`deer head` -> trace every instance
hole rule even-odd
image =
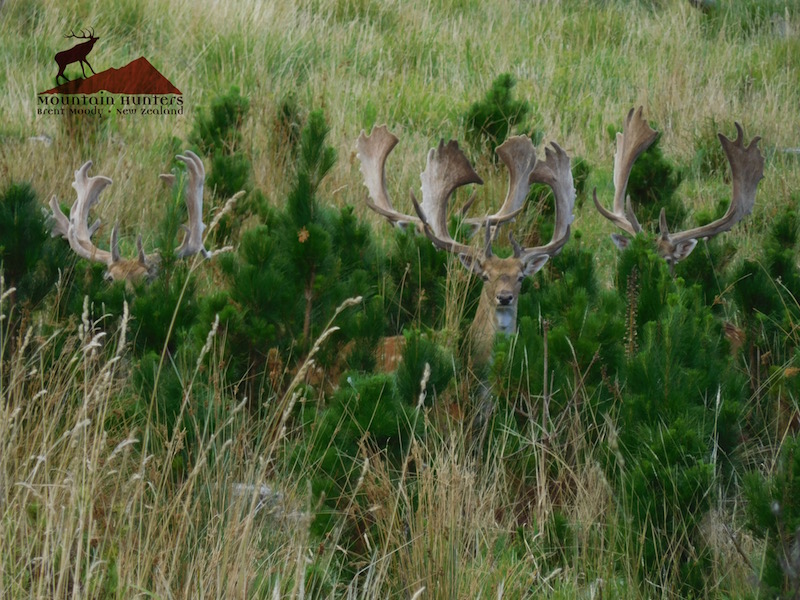
[[[743,128],[736,122],[737,138],[732,141],[719,132],[718,137],[731,167],[732,175],[732,198],[729,208],[723,217],[703,226],[672,234],[668,230],[665,211],[661,210],[659,221],[660,233],[657,243],[658,254],[672,267],[691,253],[699,239],[707,239],[729,230],[753,210],[758,183],[763,177],[764,159],[757,146],[760,137],[756,136],[748,146],[744,145]],[[629,235],[636,236],[642,229],[632,209],[630,197],[625,194],[628,180],[635,160],[650,146],[658,135],[642,117],[642,106],[637,110],[631,109],[626,117],[622,133],[617,133],[617,146],[615,155],[613,176],[615,191],[613,208],[610,212],[599,203],[595,189],[593,195],[595,206],[601,214]],[[618,248],[625,249],[630,242],[628,237],[612,233],[612,240]]]
[[[509,184],[506,197],[499,211],[482,219],[486,226],[485,242],[482,250],[457,241],[450,236],[447,226],[449,198],[457,188],[468,184],[483,183],[455,141],[442,142],[428,153],[426,169],[421,175],[422,202],[411,194],[417,216],[401,213],[394,208],[388,196],[385,178],[385,161],[399,139],[382,126],[375,128],[368,137],[363,130],[357,142],[358,155],[365,183],[369,191],[368,206],[394,224],[400,226],[412,224],[421,229],[437,248],[456,254],[464,266],[484,281],[479,307],[471,329],[474,359],[488,361],[496,332],[512,333],[516,330],[517,300],[524,278],[540,270],[550,257],[558,253],[568,239],[575,197],[569,157],[556,143],[546,150],[546,161],[537,162],[533,144],[527,136],[512,137],[497,148],[498,155],[509,170]],[[509,235],[513,250],[512,257],[500,258],[492,252],[493,228],[512,219],[521,211],[530,186],[534,182],[545,183],[553,189],[556,202],[556,221],[552,240],[544,246],[523,248]]]
[[[98,202],[101,192],[113,182],[110,178],[102,176],[87,176],[93,161],[87,161],[75,173],[75,178],[72,184],[77,196],[69,212],[69,218],[64,215],[55,196],[50,201],[52,224],[51,235],[64,237],[77,255],[89,261],[102,263],[108,266],[104,277],[111,281],[133,281],[143,279],[149,280],[156,276],[161,258],[157,253],[148,255],[144,253],[140,234],[137,240],[137,257],[133,259],[124,259],[120,256],[117,225],[112,229],[110,251],[97,248],[91,238],[100,226],[99,219],[89,226],[89,211]],[[203,163],[197,155],[187,150],[185,154],[175,157],[187,165],[188,177],[185,197],[188,213],[188,224],[182,226],[185,232],[184,240],[175,254],[181,258],[199,253],[206,257],[210,256],[203,245],[202,235],[206,225],[202,222],[204,173]],[[172,173],[159,176],[168,184],[174,184],[175,177]]]

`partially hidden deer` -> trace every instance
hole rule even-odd
[[[102,191],[112,184],[112,180],[104,176],[89,176],[88,172],[92,165],[92,161],[87,161],[74,174],[73,186],[77,196],[69,211],[69,218],[62,212],[55,195],[50,200],[52,226],[51,233],[53,237],[60,236],[67,240],[72,250],[81,258],[106,265],[105,279],[112,281],[132,281],[155,278],[160,264],[160,257],[157,253],[145,255],[140,234],[137,240],[138,256],[134,259],[122,259],[119,249],[117,225],[112,228],[110,250],[97,248],[91,238],[100,226],[99,219],[89,226],[89,212],[96,204]],[[206,258],[210,256],[203,243],[203,194],[205,171],[201,159],[191,151],[186,151],[184,155],[177,155],[177,159],[186,164],[188,176],[184,197],[188,214],[188,223],[182,226],[185,233],[182,243],[175,251],[176,256],[183,258],[199,254]],[[176,180],[174,174],[163,174],[159,176],[167,185],[174,185]]]
[[[80,63],[84,79],[86,76],[84,64],[89,67],[91,72],[95,74],[94,70],[86,58],[99,38],[94,35],[94,30],[90,28],[90,32],[87,36],[82,29],[79,37],[72,32],[64,38],[70,38],[86,40],[65,51],[58,52],[54,58],[59,68],[56,78],[56,85],[60,77],[69,82],[65,74],[65,70],[68,65],[76,62]]]
[[[732,171],[732,196],[730,204],[724,216],[706,225],[675,233],[669,233],[665,212],[662,207],[659,218],[659,236],[657,242],[657,252],[667,263],[672,271],[675,264],[689,256],[700,239],[708,239],[721,233],[728,231],[753,210],[758,184],[763,177],[764,158],[756,145],[761,137],[757,136],[745,147],[743,128],[736,122],[737,138],[732,141],[721,133],[717,134]],[[643,230],[633,210],[630,197],[626,195],[628,180],[635,161],[655,140],[658,134],[643,117],[643,108],[630,110],[625,120],[622,132],[617,134],[613,176],[615,192],[612,210],[608,210],[598,201],[596,188],[593,193],[594,204],[601,214],[630,236],[635,236]],[[620,250],[629,246],[630,238],[619,234],[611,234],[612,241]]]
[[[475,225],[483,223],[486,227],[483,249],[455,241],[448,232],[448,204],[451,196],[458,187],[483,182],[455,141],[442,142],[428,153],[426,169],[421,174],[422,202],[411,193],[416,215],[407,214],[397,211],[390,200],[386,185],[385,170],[386,159],[399,140],[386,126],[374,127],[369,136],[363,130],[357,141],[357,154],[368,193],[367,206],[398,227],[412,226],[423,232],[437,248],[456,254],[464,266],[484,281],[478,308],[470,330],[473,362],[484,365],[489,362],[495,337],[498,332],[512,334],[516,332],[518,298],[523,280],[540,270],[549,258],[559,253],[569,239],[575,196],[569,156],[554,142],[546,150],[544,161],[537,161],[534,145],[527,136],[513,136],[495,150],[509,171],[509,183],[506,197],[498,212],[480,219],[464,219]],[[523,248],[509,235],[514,255],[502,259],[493,253],[492,244],[499,226],[520,214],[532,182],[550,185],[554,194],[556,207],[555,224],[551,241],[543,246]]]

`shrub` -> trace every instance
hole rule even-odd
[[[700,530],[704,514],[712,507],[715,473],[730,473],[740,437],[739,424],[745,382],[733,367],[721,325],[704,304],[697,288],[684,289],[679,280],[666,296],[663,308],[653,319],[643,324],[636,351],[630,358],[627,369],[624,401],[619,405],[617,422],[624,464],[617,464],[616,484],[620,486],[619,498],[624,499],[622,509],[632,518],[628,541],[643,546],[641,574],[644,580],[662,582],[671,579],[679,583],[681,595],[703,595],[711,582],[706,578],[711,555]],[[641,279],[641,289],[666,283]]]
[[[484,99],[476,102],[471,105],[464,115],[467,139],[478,152],[485,152],[488,145],[494,155],[494,149],[508,137],[513,127],[518,126],[523,132],[527,132],[525,122],[531,111],[531,105],[526,100],[517,100],[513,98],[513,89],[517,83],[515,77],[507,72],[498,76],[493,82]],[[534,144],[538,144],[541,140],[541,135],[533,134]]]
[[[7,287],[16,287],[16,300],[21,304],[30,307],[39,303],[52,288],[58,277],[58,268],[66,262],[67,251],[63,249],[62,240],[50,240],[47,227],[35,192],[28,183],[10,185],[0,193],[0,257]]]
[[[263,223],[243,233],[237,254],[218,258],[227,287],[209,298],[204,309],[204,320],[210,320],[217,312],[232,344],[232,368],[256,388],[250,390],[250,397],[257,397],[263,382],[263,369],[273,348],[282,354],[284,364],[291,362],[310,347],[311,340],[320,334],[336,308],[347,297],[364,296],[368,312],[360,317],[345,316],[341,325],[346,335],[353,335],[359,350],[353,364],[368,365],[367,350],[374,347],[384,330],[384,319],[370,300],[379,288],[381,256],[373,247],[370,230],[356,219],[352,208],[335,209],[325,205],[319,196],[320,186],[335,163],[337,153],[327,143],[328,128],[321,110],[309,114],[307,123],[300,136],[294,179],[282,210],[265,210]],[[324,363],[337,358],[324,350],[319,359]]]
[[[673,231],[680,228],[686,216],[686,210],[676,193],[677,189],[682,181],[682,176],[677,168],[668,160],[664,156],[659,144],[660,138],[657,138],[653,144],[639,156],[631,170],[626,193],[631,196],[637,217],[642,224],[650,222],[657,222],[661,209],[665,208],[669,229]]]
[[[213,99],[208,109],[201,108],[196,117],[192,131],[189,136],[189,142],[197,147],[202,155],[206,157],[206,166],[211,168],[206,180],[206,189],[223,198],[227,198],[242,190],[251,188],[251,167],[250,160],[241,148],[242,142],[241,129],[249,109],[249,100],[240,95],[238,87],[232,86],[228,92]],[[236,214],[225,216],[213,234],[215,243],[220,243],[232,234],[232,227],[237,215],[245,214],[249,204],[257,203],[258,195],[246,201],[244,205],[236,207]]]
[[[755,566],[765,592],[772,598],[796,598],[800,587],[800,440],[795,436],[791,435],[786,438],[774,468],[770,474],[750,473],[744,478],[744,491],[749,529],[766,542],[761,564]]]
[[[417,420],[413,404],[400,399],[394,377],[390,375],[350,375],[345,378],[346,383],[333,395],[328,406],[318,412],[315,419],[304,418],[309,424],[309,434],[314,438],[296,449],[293,463],[308,465],[315,474],[311,481],[312,493],[322,504],[315,517],[312,529],[318,535],[326,533],[338,522],[337,513],[348,505],[358,506],[360,487],[363,481],[365,462],[374,453],[378,453],[398,467],[413,434]],[[351,533],[369,524],[358,516],[359,512],[351,508],[348,512],[351,520],[348,524]]]

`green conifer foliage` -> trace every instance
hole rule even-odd
[[[753,472],[746,475],[744,481],[744,493],[747,503],[748,528],[765,541],[765,550],[761,557],[760,564],[754,565],[761,584],[770,598],[794,598],[800,590],[800,558],[797,535],[800,530],[800,439],[794,435],[786,437],[775,465],[769,474]]]
[[[673,231],[680,228],[686,216],[686,210],[676,193],[682,179],[680,171],[664,156],[659,144],[660,138],[656,138],[655,142],[643,153],[639,157],[632,167],[627,188],[627,194],[631,196],[638,219],[646,227],[648,223],[657,223],[661,208],[665,209],[669,228]]]
[[[455,366],[453,357],[434,342],[423,335],[417,330],[408,330],[404,331],[405,343],[402,360],[395,374],[397,391],[401,400],[411,405],[417,405],[421,394],[424,394],[426,405],[430,406],[434,400],[435,394],[443,392],[454,375],[453,371]]]
[[[238,253],[216,258],[228,287],[207,298],[203,320],[210,320],[218,312],[231,344],[231,370],[249,381],[251,397],[257,397],[265,378],[263,371],[271,349],[279,351],[285,364],[290,364],[307,350],[343,300],[357,296],[365,297],[364,311],[343,315],[338,325],[343,332],[317,356],[323,367],[339,359],[339,350],[352,339],[357,350],[346,354],[345,360],[351,367],[364,368],[375,366],[372,352],[385,329],[386,318],[382,310],[383,301],[373,299],[382,285],[382,258],[373,245],[369,228],[357,219],[352,208],[332,209],[320,196],[320,186],[335,163],[337,153],[326,142],[329,131],[322,111],[312,111],[300,136],[294,179],[284,205],[264,211],[264,222],[242,234]]]
[[[241,129],[249,111],[249,100],[241,95],[237,87],[232,86],[229,91],[214,98],[208,108],[200,108],[189,136],[189,142],[197,147],[200,154],[206,158],[206,166],[210,168],[206,181],[207,198],[212,194],[225,200],[241,190],[249,190],[251,186],[251,165],[249,157],[243,152]],[[235,213],[225,216],[212,234],[215,243],[221,243],[235,233],[233,227],[236,215],[245,214],[249,206],[258,204],[260,198],[258,194],[249,194],[239,206],[235,207]]]
[[[644,323],[636,351],[629,360],[623,401],[618,407],[617,419],[624,465],[617,465],[617,482],[624,508],[632,518],[630,534],[637,544],[643,543],[643,578],[653,582],[680,572],[681,594],[702,594],[708,583],[705,579],[710,558],[700,528],[703,516],[713,503],[713,481],[716,473],[729,471],[737,448],[742,397],[747,385],[734,369],[720,323],[704,303],[698,288],[684,289],[678,280],[673,292],[667,295],[663,309],[654,319]],[[661,283],[657,277],[655,282],[641,281],[642,286]]]
[[[22,304],[33,305],[38,304],[50,290],[58,277],[58,267],[66,261],[66,251],[62,251],[61,239],[50,241],[47,228],[34,189],[28,184],[12,184],[0,193],[0,259],[6,281],[6,288],[16,287],[16,300]]]
[[[311,527],[318,534],[326,533],[338,520],[335,515],[347,504],[359,501],[358,487],[362,482],[359,477],[365,460],[375,452],[379,452],[394,465],[399,465],[418,421],[413,404],[400,398],[394,375],[352,375],[347,376],[344,383],[331,399],[327,407],[321,410],[314,421],[313,434],[318,442],[298,446],[294,460],[299,464],[313,465],[316,475],[312,481],[312,494],[323,502]],[[351,523],[351,527],[362,527],[364,523]],[[351,509],[350,514],[357,513]]]
[[[626,349],[629,354],[635,349],[636,339],[645,323],[657,321],[666,303],[667,295],[673,288],[673,281],[665,261],[656,254],[653,241],[649,236],[641,234],[632,239],[631,244],[620,254],[617,267],[616,286],[618,292],[627,302],[626,327]]]
[[[387,293],[391,308],[388,316],[391,322],[391,331],[401,331],[404,327],[419,324],[433,329],[441,324],[442,312],[445,306],[448,259],[447,253],[438,251],[427,238],[411,230],[394,229],[393,243],[388,251],[387,268],[391,295]]]
[[[763,341],[769,340],[775,335],[792,329],[791,323],[796,323],[800,316],[796,300],[800,291],[800,273],[796,261],[796,251],[800,226],[796,212],[788,208],[775,219],[764,242],[764,256],[763,265],[760,261],[750,260],[744,261],[734,275],[736,299],[743,312],[743,316],[752,328],[763,328]],[[798,344],[794,336],[781,335],[781,339],[792,346]],[[769,318],[764,320],[759,314]]]
[[[336,151],[325,143],[329,129],[321,111],[314,111],[310,115],[306,126],[301,133],[297,178],[287,198],[286,217],[289,223],[280,230],[279,241],[285,252],[293,274],[299,277],[302,284],[302,296],[304,300],[303,343],[308,344],[311,331],[311,320],[315,301],[327,280],[326,274],[331,274],[335,266],[330,259],[331,251],[331,236],[326,217],[317,197],[317,191],[324,177],[330,172],[336,161]]]
[[[799,391],[797,378],[786,375],[799,364],[800,335],[796,332],[796,325],[800,320],[800,306],[798,302],[800,290],[800,270],[797,265],[797,252],[800,223],[794,210],[787,208],[775,218],[763,244],[763,260],[747,259],[735,271],[733,278],[733,295],[740,309],[738,316],[739,326],[744,334],[742,348],[754,393],[747,419],[747,427],[750,435],[767,443],[778,443],[785,433],[785,423],[781,424],[781,415],[774,408],[785,402],[784,396],[796,398]]]
[[[516,85],[516,80],[512,74],[504,73],[495,78],[485,98],[472,104],[464,115],[467,139],[479,153],[485,152],[487,145],[494,155],[494,149],[508,137],[513,127],[518,126],[526,133],[525,121],[532,111],[530,104],[525,100],[517,100],[513,98],[513,89]],[[532,133],[534,144],[538,144],[541,139],[541,134]]]

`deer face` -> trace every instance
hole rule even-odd
[[[543,267],[549,257],[545,255],[536,255],[520,258],[515,257],[499,258],[493,255],[478,258],[465,254],[459,254],[462,264],[480,277],[484,282],[482,292],[480,310],[488,312],[493,310],[495,314],[495,320],[496,330],[506,333],[513,333],[516,326],[517,302],[523,281],[527,276],[531,276]]]
[[[104,274],[104,279],[109,282],[118,281],[126,281],[130,282],[143,281],[151,281],[157,273],[157,261],[143,262],[138,259],[130,259],[128,260],[119,260],[110,264]]]
[[[666,237],[659,237],[656,243],[656,249],[657,253],[668,265],[672,269],[679,262],[687,258],[697,245],[697,238],[692,238],[684,240],[674,241]],[[631,243],[631,239],[619,234],[612,234],[611,238],[615,246],[620,250],[625,250]]]

